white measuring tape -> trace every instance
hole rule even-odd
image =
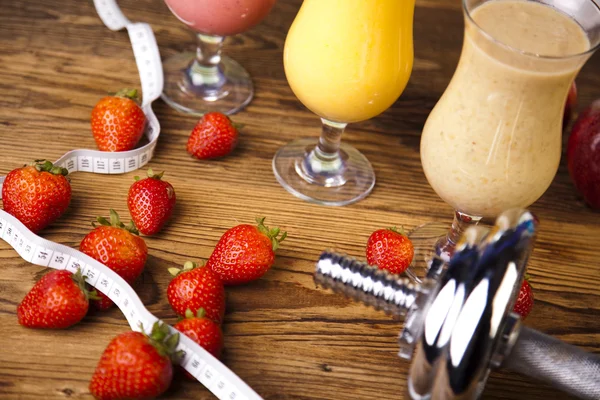
[[[135,170],[147,164],[152,157],[160,131],[160,125],[151,108],[151,103],[159,97],[163,88],[163,71],[157,44],[151,27],[145,23],[131,23],[123,14],[114,0],[94,0],[97,13],[108,28],[115,31],[127,28],[140,76],[143,95],[142,108],[148,121],[145,132],[149,143],[134,150],[122,152],[105,152],[94,150],[74,150],[67,153],[53,164],[68,169],[69,173],[80,171],[105,174],[119,174]],[[80,269],[87,278],[87,282],[109,297],[123,313],[132,329],[140,331],[140,323],[148,334],[151,330],[152,326],[158,319],[146,309],[138,296],[128,283],[116,273],[101,263],[75,249],[43,239],[32,232],[17,219],[0,209],[0,237],[15,249],[24,260],[37,265],[74,272]],[[180,364],[221,400],[257,400],[262,398],[223,364],[200,346],[181,333],[178,349],[186,353]],[[0,177],[0,197],[1,187],[5,177]],[[173,334],[177,331],[170,327]]]

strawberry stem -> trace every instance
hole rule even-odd
[[[266,226],[264,224],[265,217],[256,217],[257,226],[258,230],[266,236],[271,240],[272,244],[273,251],[275,251],[279,248],[280,244],[287,236],[287,232],[285,230],[282,234],[278,239],[278,235],[281,233],[280,228],[276,227],[272,229],[270,229]]]

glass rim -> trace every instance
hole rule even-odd
[[[467,5],[467,0],[462,0],[462,7],[464,13],[469,20],[477,29],[481,33],[489,40],[513,52],[543,60],[566,60],[591,54],[600,48],[600,39],[594,46],[590,46],[590,48],[582,52],[570,54],[563,56],[553,56],[534,53],[522,50],[507,44],[497,39],[489,33],[474,20]],[[597,3],[593,0],[586,0],[593,4],[598,11],[600,16],[600,3]],[[534,1],[532,0],[520,0],[523,1]],[[575,21],[580,27],[579,23]],[[477,8],[476,6],[473,10]]]

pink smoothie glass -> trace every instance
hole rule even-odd
[[[197,39],[197,53],[180,53],[166,60],[163,65],[165,82],[162,98],[171,106],[181,112],[197,115],[215,111],[229,115],[241,110],[250,102],[253,96],[253,85],[249,74],[240,64],[228,57],[220,55],[225,36],[229,36],[244,32],[262,21],[270,11],[276,0],[164,0],[168,7],[177,18],[195,32]]]

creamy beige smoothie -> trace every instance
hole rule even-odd
[[[494,217],[507,208],[528,206],[539,198],[549,186],[558,168],[561,152],[561,131],[564,102],[571,83],[585,59],[576,55],[589,49],[590,43],[583,29],[570,17],[551,7],[531,1],[519,0],[498,0],[485,3],[472,11],[471,20],[467,16],[465,38],[460,63],[447,89],[431,113],[425,125],[421,141],[421,160],[428,181],[440,197],[459,211],[477,216]]]

